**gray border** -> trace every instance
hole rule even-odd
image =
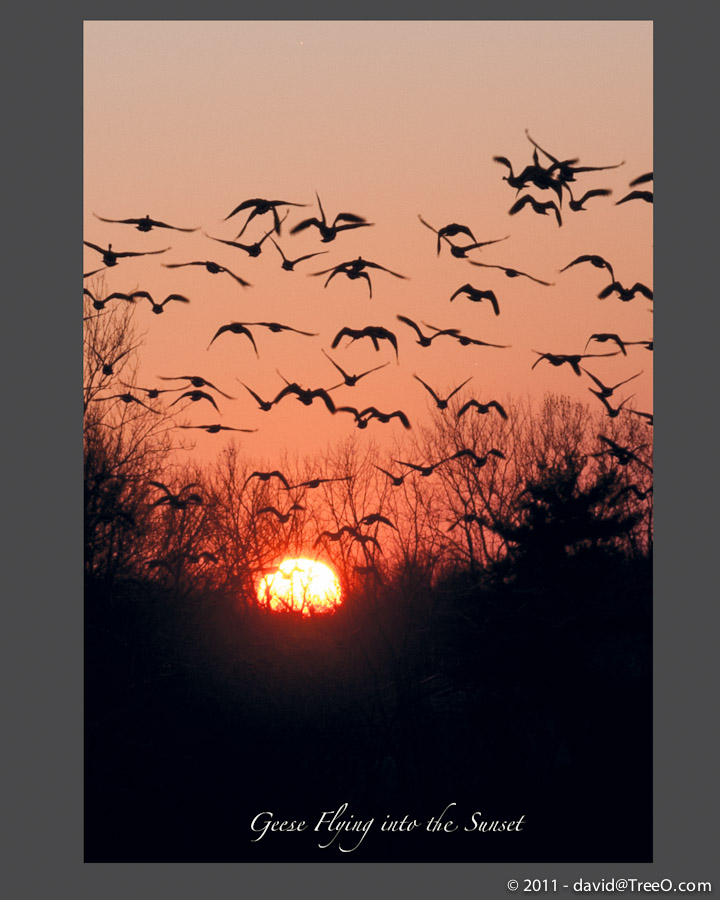
[[[656,450],[660,484],[656,538],[655,741],[655,863],[634,865],[464,864],[386,865],[350,864],[350,874],[328,864],[281,865],[83,865],[82,860],[82,625],[80,408],[71,402],[79,373],[80,328],[66,286],[79,277],[80,253],[75,224],[81,223],[81,92],[82,20],[116,18],[91,4],[64,5],[47,12],[32,9],[33,20],[15,8],[7,24],[9,63],[18,80],[9,101],[16,115],[4,141],[15,157],[4,176],[16,212],[10,231],[13,291],[5,293],[5,315],[26,317],[8,323],[6,336],[32,335],[32,341],[10,341],[16,378],[9,399],[18,405],[5,444],[28,468],[3,486],[14,493],[12,568],[6,608],[22,627],[12,647],[8,682],[21,688],[6,735],[14,800],[7,857],[19,866],[12,897],[151,897],[172,890],[174,896],[233,896],[257,886],[265,897],[291,893],[298,875],[318,895],[396,894],[395,888],[457,896],[486,887],[490,896],[504,895],[507,878],[555,877],[563,880],[612,876],[711,880],[712,812],[708,780],[715,767],[710,730],[713,603],[700,604],[713,595],[708,571],[705,589],[699,559],[714,547],[708,504],[694,505],[687,475],[689,445],[694,469],[711,471],[708,448],[687,424],[705,422],[703,397],[690,387],[710,375],[711,355],[698,353],[697,308],[714,302],[694,263],[710,256],[709,225],[703,233],[696,219],[709,213],[686,202],[690,192],[697,197],[693,166],[713,165],[714,136],[700,132],[691,107],[710,107],[710,63],[715,60],[714,29],[705,6],[683,3],[681,15],[666,13],[650,2],[592,4],[594,15],[587,15],[587,5],[553,2],[551,11],[530,2],[444,5],[442,17],[425,7],[371,2],[340,15],[329,3],[275,4],[262,16],[237,4],[205,4],[202,18],[187,0],[171,4],[130,2],[123,6],[123,19],[164,18],[563,19],[655,20],[657,157],[661,180],[661,214],[656,224],[656,265],[663,287],[659,323],[661,355],[656,377],[656,403],[661,413]],[[710,153],[688,158],[686,148],[710,146]],[[679,364],[693,360],[692,383]],[[675,313],[668,323],[662,309]],[[662,336],[672,329],[672,344]]]

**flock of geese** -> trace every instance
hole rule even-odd
[[[508,172],[502,177],[516,193],[508,214],[553,214],[559,228],[565,213],[584,211],[589,200],[611,195],[609,188],[588,190],[577,200],[573,191],[581,174],[619,168],[624,162],[607,165],[579,165],[580,159],[561,159],[546,151],[526,132],[532,151],[532,161],[518,171],[505,155],[492,158]],[[319,402],[331,413],[351,416],[357,429],[366,429],[372,420],[384,424],[397,420],[404,429],[412,428],[407,414],[399,409],[384,411],[373,405],[362,408],[338,403],[330,393],[340,388],[353,388],[361,380],[391,364],[387,362],[351,375],[325,349],[321,350],[343,380],[331,386],[312,389],[281,377],[286,384],[271,398],[262,398],[253,388],[236,378],[262,412],[268,412],[289,397],[306,406]],[[225,218],[225,222],[245,213],[244,221],[234,240],[205,236],[255,258],[265,251],[266,240],[275,248],[286,272],[330,250],[320,250],[291,259],[280,244],[283,226],[293,208],[307,207],[305,203],[255,198],[238,203]],[[594,384],[589,389],[611,419],[625,413],[641,417],[651,427],[653,415],[628,408],[629,396],[615,406],[610,402],[618,388],[641,375],[641,371],[613,385],[607,385],[585,367],[585,360],[627,354],[627,347],[635,345],[652,352],[653,341],[627,341],[615,333],[596,332],[589,337],[582,353],[566,354],[537,350],[532,369],[543,363],[556,367],[567,366],[578,377],[587,376]],[[147,402],[176,391],[179,395],[166,407],[170,409],[183,401],[202,404],[220,415],[216,395],[235,400],[201,375],[158,375],[159,381],[183,383],[166,387],[140,387],[122,382],[127,391],[94,397],[94,401],[137,404],[158,415],[163,411]],[[470,258],[471,252],[506,240],[509,236],[479,242],[469,226],[455,222],[436,228],[419,215],[421,224],[436,234],[436,254],[447,249],[454,258],[465,259],[473,266],[501,270],[508,279],[523,278],[548,288],[552,283],[520,270]],[[339,212],[330,221],[316,192],[318,214],[302,219],[289,229],[290,236],[316,229],[320,243],[332,245],[345,231],[371,227],[375,224],[352,212]],[[611,262],[596,254],[579,254],[558,271],[562,273],[584,263],[607,272],[610,282],[596,294],[601,301],[615,294],[621,302],[629,302],[639,295],[652,302],[653,289],[636,281],[630,288],[617,281]],[[409,277],[361,256],[308,274],[323,279],[327,289],[338,275],[365,282],[372,298],[372,277],[387,275],[399,280]],[[464,334],[458,328],[442,328],[398,314],[395,320],[411,332],[418,346],[427,347],[443,337],[462,346],[507,347]],[[480,457],[469,447],[430,465],[393,460],[407,471],[392,472],[378,467],[396,487],[413,473],[427,478],[441,465],[467,459],[476,467],[484,466],[492,459],[506,459],[502,451],[493,447]],[[378,352],[387,343],[399,363],[399,341],[396,332],[382,326],[370,325],[361,328],[341,327],[330,343],[331,351],[357,341],[366,341]],[[268,329],[271,333],[290,332],[303,337],[318,337],[316,333],[269,321],[233,321],[219,326],[208,343],[208,351],[218,339],[228,336],[243,338],[260,358],[253,329]],[[164,314],[169,304],[189,304],[189,298],[178,292],[157,300],[149,291],[115,292],[99,298],[84,286],[84,295],[100,315],[111,301],[134,303],[147,300],[154,315]],[[103,266],[84,273],[84,279],[113,267],[126,258],[163,254],[171,250],[119,251],[84,240],[84,245],[100,255]],[[132,226],[144,233],[157,229],[196,233],[200,228],[181,227],[146,216],[135,218],[110,218],[94,215],[101,222]],[[182,510],[203,500],[187,486],[177,495],[161,482],[150,482],[162,495],[152,504]],[[468,282],[450,294],[450,303],[462,296],[472,303],[488,303],[496,317],[501,313],[498,298],[493,290],[480,289]],[[162,263],[166,268],[203,267],[212,275],[226,274],[244,289],[253,287],[245,278],[211,259]],[[633,462],[650,469],[633,448],[622,447],[604,435],[597,436],[603,448],[595,455],[609,455],[622,467]],[[507,412],[497,400],[471,399],[460,405],[455,414],[458,420],[472,410],[479,415],[495,414],[507,421]],[[653,192],[636,187],[653,182],[651,171],[628,182],[631,191],[616,202],[616,206],[636,201],[653,204]],[[333,479],[318,478],[292,486],[280,471],[255,472],[246,481],[278,479],[288,491],[313,489]],[[413,375],[440,411],[448,411],[450,402],[472,378],[468,378],[444,396],[419,376]],[[346,525],[337,532],[322,532],[317,541],[337,541],[344,535],[364,545],[378,540],[361,532],[356,525]],[[240,243],[251,222],[262,217],[273,222],[255,243]],[[176,426],[185,429],[202,429],[208,433],[257,431],[216,423]],[[265,506],[258,514],[273,514],[281,524],[303,507],[297,500],[285,512]],[[132,347],[114,359],[97,359],[103,374],[112,376]],[[607,352],[586,352],[592,343],[614,346]],[[361,525],[393,524],[377,514]],[[627,486],[639,500],[648,494],[634,485]],[[464,516],[450,527],[472,520],[482,524],[481,517]],[[550,191],[555,197],[543,202],[535,193]]]

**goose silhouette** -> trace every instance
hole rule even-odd
[[[440,398],[436,392],[425,382],[418,375],[412,375],[426,390],[431,396],[435,402],[437,408],[441,410],[447,409],[450,399],[462,389],[472,378],[472,376],[468,378],[454,389],[446,398]]]
[[[161,250],[140,252],[128,251],[112,251],[112,243],[109,243],[107,249],[105,249],[88,241],[83,241],[84,245],[89,247],[102,255],[104,266],[111,267],[116,265],[119,259],[123,258],[144,256],[145,255],[155,255],[167,252],[170,248],[165,248]],[[96,272],[101,270],[95,270]]]
[[[213,261],[194,261],[185,263],[163,264],[167,268],[176,268],[190,266],[203,266],[210,273],[216,275],[216,274],[225,273],[229,275],[243,287],[251,287],[251,284],[225,267]]]
[[[270,239],[280,254],[283,261],[281,267],[284,271],[293,271],[296,265],[301,262],[319,255],[323,255],[330,251],[320,251],[313,253],[307,254],[292,260],[286,257],[283,251],[274,239],[271,237]]]
[[[93,213],[99,220],[109,223],[130,224],[136,226],[137,230],[144,232],[148,232],[155,228],[161,228],[170,229],[182,232],[194,232],[199,230],[199,228],[183,228],[175,226],[153,219],[149,215],[139,218],[115,219],[106,218]]]
[[[238,213],[247,209],[251,209],[250,213],[237,237],[238,238],[242,235],[250,221],[256,216],[272,212],[274,225],[272,230],[276,232],[280,236],[282,223],[278,215],[277,206],[287,206],[304,207],[308,204],[294,203],[289,201],[275,200],[269,200],[258,198],[253,198],[242,202],[233,209],[232,212],[225,217],[225,221],[233,217]]]
[[[374,223],[369,223],[362,217],[352,213],[338,213],[329,225],[317,191],[316,196],[320,212],[321,218],[312,217],[303,220],[292,228],[290,233],[294,235],[310,227],[316,227],[320,233],[321,241],[326,243],[334,240],[339,232],[346,230],[370,226]]]
[[[513,268],[495,264],[490,264],[473,260],[469,260],[470,264],[475,266],[498,269],[503,271],[506,277],[511,278],[524,277],[544,286],[553,286],[554,284],[540,279],[528,274],[528,273]]]

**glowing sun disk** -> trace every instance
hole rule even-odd
[[[338,579],[330,568],[321,562],[301,558],[284,560],[278,567],[278,571],[263,576],[258,582],[257,593],[261,605],[267,605],[272,611],[299,611],[306,615],[331,612],[341,601],[341,593]]]

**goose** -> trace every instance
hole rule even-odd
[[[184,398],[188,398],[192,402],[198,402],[202,400],[206,400],[210,402],[213,407],[219,412],[219,409],[214,398],[209,394],[201,390],[190,390],[183,393],[168,406],[173,406]]]
[[[376,351],[379,351],[379,340],[386,340],[392,345],[395,351],[397,361],[399,362],[397,339],[394,333],[381,326],[367,326],[362,329],[352,329],[348,327],[343,327],[336,335],[331,345],[331,349],[335,349],[338,345],[343,337],[347,337],[353,342],[367,336],[371,340]]]
[[[563,272],[573,266],[587,261],[597,268],[606,268],[610,275],[614,283],[615,279],[613,268],[611,264],[601,256],[594,254],[584,254],[576,257],[576,258],[558,271]]]
[[[643,373],[642,371],[612,386],[608,386],[603,383],[598,378],[583,367],[581,367],[582,371],[590,377],[600,389],[600,392],[604,398],[608,398],[612,396],[614,391],[621,386],[638,377]]]
[[[330,273],[325,283],[326,288],[332,278],[339,274],[344,274],[351,280],[362,278],[367,281],[369,288],[369,296],[372,297],[372,287],[369,274],[364,271],[367,267],[384,271],[400,279],[407,279],[408,277],[390,270],[379,264],[366,260],[361,257],[357,257],[356,259],[319,272],[311,273],[312,276],[318,276]]]
[[[163,264],[165,267],[174,268],[189,266],[204,266],[209,273],[214,274],[225,273],[229,275],[243,287],[251,287],[252,285],[248,282],[225,267],[213,261],[194,261],[185,263]]]
[[[360,227],[370,227],[374,223],[368,223],[363,217],[350,213],[339,213],[334,218],[332,224],[328,224],[319,196],[316,190],[316,196],[321,216],[321,220],[314,217],[308,218],[303,220],[292,228],[290,234],[296,234],[310,227],[315,227],[320,231],[321,241],[326,243],[334,240],[339,232]]]
[[[112,244],[109,243],[107,249],[103,248],[88,241],[83,241],[83,244],[98,252],[102,255],[103,261],[106,267],[111,267],[117,264],[118,259],[129,257],[136,257],[146,255],[155,255],[167,252],[170,248],[165,248],[161,250],[140,252],[125,251],[123,252],[112,250]],[[96,272],[101,270],[95,270]]]
[[[630,288],[626,288],[620,283],[615,280],[597,295],[599,299],[605,299],[613,293],[617,293],[621,301],[627,302],[633,299],[638,292],[649,300],[653,300],[653,291],[644,284],[637,282]]]
[[[516,269],[495,264],[489,264],[473,260],[469,260],[471,265],[502,270],[508,278],[525,277],[535,282],[544,286],[553,286],[554,284],[537,278],[525,272]]]
[[[282,250],[275,240],[271,237],[270,239],[280,254],[283,261],[281,267],[284,271],[293,271],[296,264],[319,255],[323,255],[330,251],[321,251],[304,255],[293,260],[287,258]]]
[[[163,228],[175,230],[182,232],[194,232],[199,230],[199,228],[183,228],[175,226],[153,219],[148,215],[141,218],[130,218],[117,220],[103,217],[93,213],[99,220],[109,223],[130,224],[136,226],[137,230],[144,232],[148,232],[155,228]]]
[[[238,334],[247,336],[253,345],[256,355],[259,359],[259,355],[253,335],[243,323],[237,322],[233,322],[220,327],[217,331],[208,345],[208,349],[212,344],[221,334],[226,333]]]
[[[450,297],[450,303],[458,296],[465,293],[472,302],[480,302],[484,299],[489,300],[492,306],[496,316],[499,315],[499,305],[495,293],[491,290],[483,290],[475,288],[468,283],[457,289]]]
[[[209,424],[207,425],[184,425],[176,426],[182,429],[201,429],[210,434],[216,434],[222,431],[231,431],[247,433],[253,433],[258,431],[258,429],[239,428],[218,424]]]
[[[235,397],[228,395],[206,379],[200,376],[194,375],[185,375],[181,376],[156,376],[161,380],[186,380],[195,388],[200,388],[207,387],[218,392],[220,394],[228,399],[236,399]]]
[[[547,215],[550,210],[554,211],[559,227],[562,226],[562,221],[560,211],[556,203],[553,201],[540,202],[527,193],[513,204],[509,211],[509,215],[515,215],[522,209],[529,204],[537,214]]]
[[[538,354],[539,358],[531,368],[533,369],[543,360],[547,360],[551,365],[558,367],[565,363],[569,364],[577,376],[581,375],[579,363],[581,359],[592,357],[604,357],[618,355],[617,353],[595,354],[572,354],[574,355],[563,354],[543,353],[533,350],[534,353]]]
[[[350,375],[329,356],[323,348],[322,352],[331,363],[340,373],[343,377],[343,382],[326,390],[333,390],[343,385],[351,387],[354,387],[360,379],[371,373],[379,370],[390,364],[386,363],[356,375]]]
[[[458,386],[445,398],[440,398],[432,388],[417,375],[412,376],[418,381],[419,381],[432,397],[438,409],[443,410],[447,409],[450,399],[457,393],[472,379],[472,376]]]
[[[525,131],[526,135],[535,148],[544,154],[552,163],[548,170],[551,173],[556,171],[562,183],[575,181],[575,174],[593,171],[600,171],[618,168],[625,164],[624,159],[620,164],[601,166],[575,166],[574,164],[580,161],[577,158],[560,161],[542,148],[533,140],[526,129]]]
[[[475,408],[481,414],[485,414],[489,413],[490,409],[494,408],[503,419],[507,420],[508,416],[502,405],[497,400],[492,400],[485,404],[481,403],[474,399],[470,399],[458,410],[457,419],[461,418],[470,408]]]
[[[239,212],[248,209],[252,210],[237,237],[241,236],[249,223],[255,216],[265,214],[271,212],[273,216],[274,226],[273,230],[280,235],[281,227],[281,223],[277,211],[277,206],[287,206],[304,207],[308,204],[295,203],[287,201],[277,200],[269,200],[257,198],[253,198],[242,202],[233,209],[225,218],[226,221],[234,216]]]
[[[615,205],[619,205],[634,200],[642,200],[650,204],[654,204],[654,193],[646,190],[633,190],[618,201],[617,201]]]
[[[151,304],[153,314],[160,314],[164,312],[164,308],[167,303],[174,301],[181,302],[186,304],[191,303],[189,299],[182,295],[173,293],[168,295],[162,302],[156,303],[150,293],[141,289],[140,291],[133,291],[130,296],[134,301],[139,297],[147,299]]]

